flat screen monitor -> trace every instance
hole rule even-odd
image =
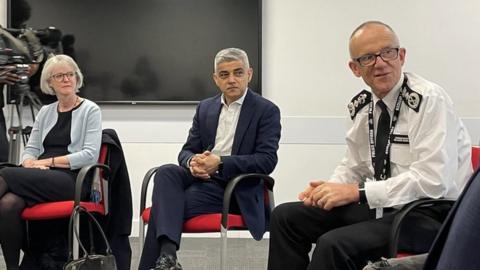
[[[53,26],[61,32],[61,39],[57,45],[50,44],[48,50],[58,45],[57,49],[74,57],[85,76],[85,86],[81,89],[81,95],[99,103],[128,103],[132,104],[153,103],[194,103],[219,92],[212,79],[214,55],[220,50],[229,47],[235,47],[243,49],[247,52],[254,75],[249,87],[261,94],[261,0],[57,0],[9,0],[9,26],[15,28],[32,28],[36,30]]]

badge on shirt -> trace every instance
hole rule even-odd
[[[392,134],[392,143],[403,144],[409,144],[409,139],[408,135]]]
[[[347,107],[350,113],[351,119],[353,120],[358,112],[365,106],[370,103],[372,96],[370,92],[366,90],[363,90],[353,98],[349,104],[348,103]]]
[[[403,100],[407,106],[415,111],[415,112],[419,112],[419,110],[422,100],[422,95],[417,92],[413,90],[405,83],[402,87],[401,93]]]

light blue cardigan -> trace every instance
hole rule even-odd
[[[98,159],[101,143],[102,130],[101,119],[101,111],[98,105],[89,100],[84,99],[83,103],[76,109],[72,112],[71,135],[71,144],[67,146],[69,154],[67,156],[72,170],[80,168],[84,166],[96,163]],[[57,107],[59,101],[43,106],[40,110],[34,123],[33,128],[28,141],[21,158],[21,162],[27,159],[32,159],[36,160],[44,151],[43,142],[49,131],[53,128],[57,121],[58,117]]]

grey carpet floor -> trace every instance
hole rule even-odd
[[[178,255],[180,262],[185,270],[216,270],[220,269],[220,238],[182,238],[181,250]],[[228,243],[228,270],[266,270],[268,250],[268,240],[256,241],[252,239],[236,238],[229,238]],[[131,269],[137,269],[140,256],[140,251],[138,238],[130,238],[132,249],[132,265]],[[3,258],[3,256],[0,251],[0,269],[6,269]]]

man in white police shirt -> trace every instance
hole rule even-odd
[[[346,155],[329,180],[313,181],[299,196],[300,202],[282,204],[275,209],[271,217],[270,232],[269,270],[338,269],[342,270],[361,269],[367,261],[386,256],[390,229],[396,208],[420,198],[457,198],[472,171],[470,160],[470,138],[464,126],[453,110],[452,101],[441,87],[414,74],[401,72],[406,53],[391,27],[379,21],[369,21],[359,26],[351,35],[349,46],[351,58],[349,65],[355,76],[361,77],[372,91],[363,91],[353,98],[348,107],[353,123],[347,134],[347,148]],[[414,213],[407,222],[408,235],[415,235],[415,245],[421,244],[417,237],[433,240],[436,232],[422,228],[446,214],[446,209],[432,207]],[[429,244],[415,246],[419,251],[427,251]],[[312,247],[312,243],[316,244],[310,261],[308,254]]]

